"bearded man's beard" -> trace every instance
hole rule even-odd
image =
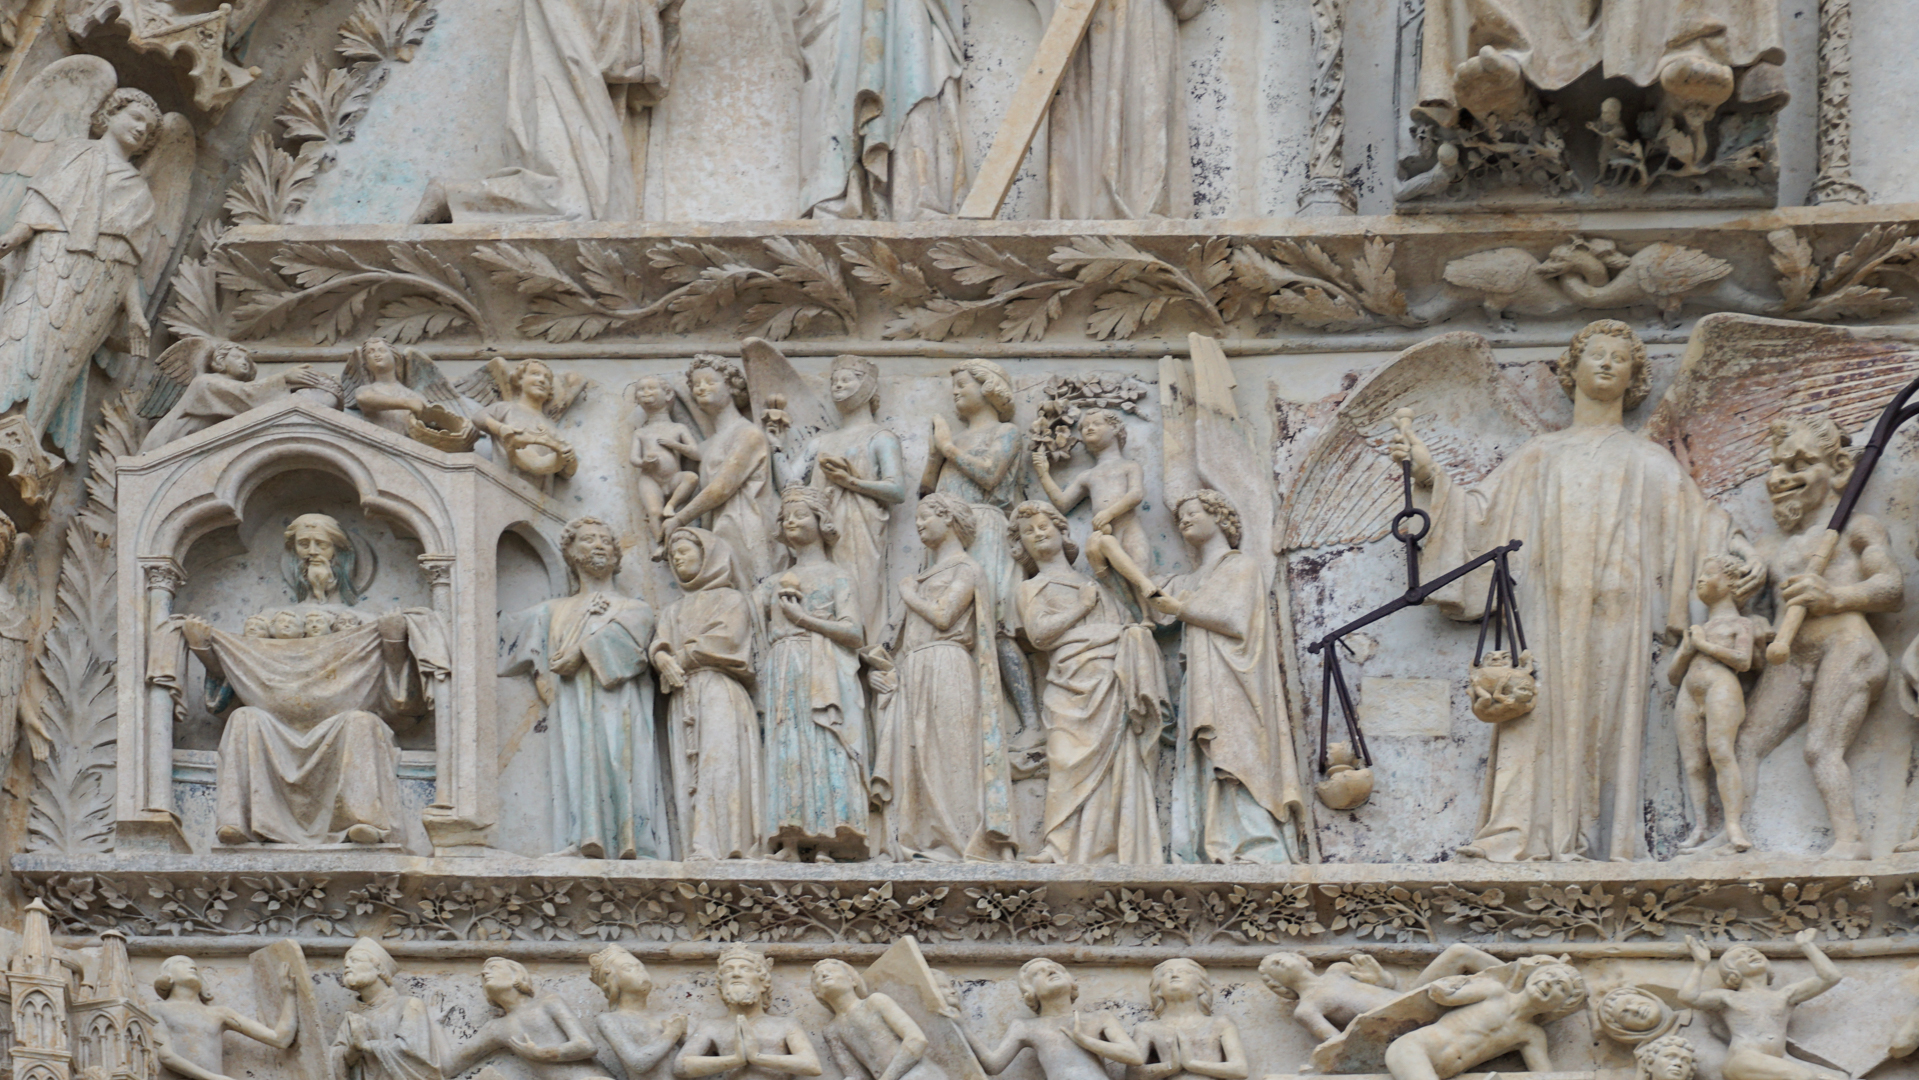
[[[760,998],[760,991],[758,985],[745,981],[727,981],[721,983],[719,987],[723,1003],[728,1005],[749,1006],[758,1002]]]
[[[314,600],[324,600],[334,595],[337,587],[337,580],[330,560],[315,558],[305,562],[304,571],[310,595]]]
[[[1783,530],[1790,532],[1795,531],[1806,515],[1807,504],[1801,492],[1795,492],[1785,498],[1773,501],[1771,511],[1776,524]]]

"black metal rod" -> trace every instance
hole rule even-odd
[[[1907,404],[1915,393],[1919,391],[1919,379],[1915,379],[1896,395],[1883,410],[1866,445],[1855,460],[1852,474],[1828,525],[1829,530],[1839,532],[1845,528],[1865,486],[1896,430],[1919,415],[1919,405]]]
[[[1501,585],[1504,596],[1503,609],[1510,621],[1511,636],[1515,649],[1515,656],[1528,650],[1516,598],[1516,585],[1508,567],[1508,559],[1503,555],[1496,563],[1495,573]]]
[[[1434,593],[1500,556],[1520,549],[1523,543],[1515,538],[1506,544],[1488,551],[1453,570],[1412,590],[1330,633],[1308,646],[1308,652],[1316,654],[1335,640],[1378,621],[1407,607],[1420,605]]]

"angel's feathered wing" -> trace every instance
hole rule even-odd
[[[138,166],[147,183],[155,205],[155,236],[142,262],[141,277],[146,296],[152,296],[187,236],[186,218],[197,149],[196,137],[190,122],[180,113],[168,113],[163,117],[155,144],[141,157]]]
[[[402,372],[402,381],[412,389],[420,393],[427,401],[457,410],[461,408],[461,394],[455,386],[426,354],[416,349],[409,348],[401,350]]]
[[[750,337],[742,342],[743,368],[747,381],[752,412],[755,417],[765,416],[771,398],[783,399],[781,408],[790,419],[791,425],[785,441],[788,447],[802,447],[817,434],[836,426],[836,421],[829,408],[777,347],[765,339]]]
[[[41,70],[0,111],[0,229],[11,225],[25,199],[27,183],[37,174],[58,142],[88,137],[91,116],[117,85],[117,73],[107,60],[88,55],[77,55],[54,61]]]
[[[510,393],[511,363],[503,358],[495,357],[456,384],[457,391],[483,407],[499,402]]]
[[[1847,434],[1862,438],[1892,395],[1919,374],[1919,352],[1912,344],[1878,341],[1845,328],[1735,314],[1713,314],[1698,320],[1678,373],[1648,422],[1647,435],[1667,446],[1713,499],[1764,473],[1769,467],[1767,442],[1770,423],[1778,417],[1825,413]]]
[[[1455,331],[1418,343],[1359,381],[1338,408],[1330,424],[1316,437],[1296,473],[1279,544],[1286,551],[1374,541],[1385,535],[1402,502],[1401,470],[1383,452],[1394,431],[1392,418],[1398,408],[1411,408],[1416,429],[1438,465],[1456,480],[1469,483],[1483,477],[1521,443],[1542,431],[1545,424],[1498,371],[1490,342],[1477,333]]]
[[[214,346],[212,339],[198,336],[190,336],[181,339],[163,351],[155,361],[156,369],[136,410],[138,416],[148,419],[158,419],[165,416],[179,400],[186,387],[194,377],[208,369]]]

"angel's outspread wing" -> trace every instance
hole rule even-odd
[[[576,372],[555,373],[552,393],[543,410],[548,419],[557,421],[585,391],[589,385],[588,379]]]
[[[429,357],[418,349],[407,348],[400,351],[399,358],[402,366],[401,379],[408,386],[422,395],[429,402],[444,405],[457,411],[461,409],[461,393]]]
[[[116,70],[106,60],[88,55],[78,55],[54,61],[46,66],[0,110],[0,229],[13,222],[25,197],[27,182],[40,171],[57,144],[66,140],[87,138],[92,115],[117,86]]]
[[[784,437],[774,442],[789,449],[796,457],[782,466],[795,480],[810,475],[814,463],[807,451],[811,442],[820,432],[833,429],[837,423],[828,406],[773,343],[757,337],[748,337],[742,343],[743,370],[747,381],[752,415],[762,418],[775,401],[788,418],[790,426]]]
[[[1392,419],[1397,408],[1410,408],[1437,465],[1461,483],[1479,480],[1522,442],[1543,430],[1543,422],[1498,371],[1490,342],[1477,333],[1455,331],[1419,343],[1364,378],[1351,390],[1326,429],[1314,441],[1296,476],[1280,544],[1285,551],[1368,542],[1384,536],[1403,499],[1400,470],[1382,451],[1394,431]]]
[[[1825,414],[1850,435],[1868,430],[1888,400],[1919,373],[1919,353],[1912,344],[1874,341],[1843,328],[1736,314],[1713,314],[1698,320],[1677,376],[1656,407],[1647,429],[1648,436],[1668,446],[1709,497],[1718,497],[1768,470],[1768,429],[1774,419],[1817,412]]]
[[[510,394],[511,363],[504,358],[495,357],[456,384],[456,391],[483,407],[499,402]]]
[[[141,279],[146,295],[151,296],[186,238],[188,202],[197,149],[196,138],[191,123],[180,113],[168,113],[163,117],[155,144],[140,158],[139,167],[151,192],[155,208],[155,236],[142,262]]]
[[[190,336],[181,339],[163,351],[155,361],[156,370],[136,411],[139,416],[148,419],[158,419],[165,416],[179,400],[188,385],[195,376],[208,370],[214,347],[212,339],[198,336]]]

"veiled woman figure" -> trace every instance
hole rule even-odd
[[[763,790],[758,714],[748,688],[754,680],[754,629],[750,602],[734,585],[738,574],[727,542],[706,530],[682,527],[667,538],[668,561],[685,595],[666,606],[648,652],[663,691],[668,695],[669,746],[676,769],[675,793],[682,860],[757,858],[765,835],[759,820],[758,793]]]
[[[983,571],[966,550],[975,541],[973,509],[955,496],[937,492],[919,500],[915,525],[928,555],[928,568],[899,582],[899,596],[904,612],[894,649],[896,669],[891,692],[880,693],[879,748],[873,778],[874,801],[887,807],[888,849],[895,860],[959,861],[965,859],[1005,860],[1015,855],[1009,776],[991,600]]]
[[[153,99],[142,91],[123,87],[108,94],[90,119],[89,137],[56,143],[28,183],[24,200],[10,228],[0,236],[0,257],[19,252],[8,269],[5,293],[0,298],[0,411],[25,400],[25,418],[36,441],[50,435],[62,452],[72,457],[81,443],[80,395],[73,393],[92,356],[122,316],[128,321],[130,351],[143,357],[148,351],[149,325],[145,313],[140,270],[156,241],[158,209],[150,183],[132,161],[152,148],[161,136],[163,114]]]
[[[1128,622],[1119,602],[1102,585],[1071,567],[1078,551],[1069,539],[1067,519],[1049,504],[1028,500],[1014,510],[1012,526],[1030,576],[1019,586],[1018,601],[1023,627],[1035,647],[1050,655],[1041,699],[1047,730],[1048,775],[1043,823],[1044,849],[1028,858],[1035,862],[1156,864],[1164,861],[1153,784],[1160,727],[1168,704],[1161,657],[1147,625]]]
[[[708,527],[729,545],[744,576],[736,586],[747,592],[785,562],[774,536],[773,521],[777,511],[777,497],[772,478],[770,445],[765,432],[748,420],[749,398],[744,373],[724,359],[712,354],[696,354],[688,368],[687,383],[694,405],[709,418],[710,437],[701,444],[700,489],[661,528],[663,536],[713,515]]]
[[[816,861],[857,860],[867,857],[866,709],[857,656],[865,640],[851,575],[829,557],[839,535],[825,495],[818,489],[796,486],[784,491],[779,514],[780,537],[794,553],[794,566],[762,581],[755,597],[766,624],[769,647],[761,672],[766,748],[766,825],[778,860],[791,861],[811,855]]]
[[[1022,434],[1013,420],[1012,382],[1000,364],[977,358],[956,366],[951,373],[952,397],[961,427],[956,433],[943,415],[932,419],[931,447],[921,487],[922,494],[934,490],[955,496],[974,507],[976,540],[968,552],[982,568],[993,597],[1000,665],[1004,685],[1025,726],[1037,726],[1030,671],[1013,638],[1019,628],[1019,610],[1014,598],[1020,578],[1005,514],[1019,493]]]
[[[809,438],[795,456],[774,443],[774,468],[782,486],[800,482],[825,493],[840,535],[832,557],[853,576],[864,627],[876,630],[886,622],[886,533],[891,507],[903,502],[906,493],[899,436],[876,421],[879,367],[870,359],[845,353],[834,359],[830,373],[830,395],[840,417],[840,426]],[[786,434],[785,422],[769,412],[764,423],[775,440]]]

